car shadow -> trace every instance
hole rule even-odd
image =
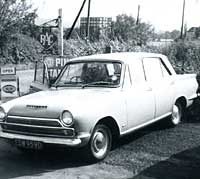
[[[23,151],[19,150],[15,147],[5,143],[4,149],[0,151],[0,168],[1,178],[6,179],[18,177],[33,176],[39,176],[44,173],[62,169],[79,167],[82,166],[86,166],[90,165],[95,164],[87,160],[83,152],[79,149],[67,149],[66,147],[48,146],[45,150],[39,151],[33,152],[35,151]],[[161,127],[162,122],[157,122],[157,123],[139,130],[129,135],[124,137],[117,142],[117,148],[132,142],[137,139],[154,131],[163,130],[163,127]]]
[[[189,149],[173,155],[168,159],[164,161],[161,161],[152,166],[149,167],[142,171],[138,174],[132,178],[128,178],[131,179],[180,179],[199,179],[200,177],[200,147],[194,147],[196,148]]]
[[[6,179],[18,177],[35,176],[39,176],[46,172],[49,172],[61,169],[78,167],[80,166],[84,166],[92,164],[92,163],[83,159],[83,154],[80,153],[80,151],[67,149],[63,147],[58,148],[54,147],[51,147],[42,151],[30,151],[25,152],[17,149],[13,146],[8,145],[10,144],[6,144],[5,143],[3,151],[1,148],[0,159],[0,171],[1,175],[0,178],[2,179]]]
[[[186,115],[185,122],[190,123],[199,123],[200,121],[200,97],[198,97],[198,98],[194,100],[193,104],[187,109]]]

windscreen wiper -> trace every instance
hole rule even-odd
[[[111,85],[111,83],[110,82],[102,81],[97,81],[88,83],[82,85],[82,88],[89,87],[87,86],[100,85]]]

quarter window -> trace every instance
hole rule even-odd
[[[138,60],[134,60],[134,62],[131,67],[131,78],[133,82],[133,84],[140,84],[144,82],[145,82],[145,78],[143,65],[141,60],[139,58]]]
[[[161,61],[161,66],[162,72],[164,77],[170,76],[171,74],[169,70],[170,69],[166,69],[168,68],[163,64],[165,63]]]

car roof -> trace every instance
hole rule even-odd
[[[151,57],[151,58],[155,57],[160,58],[165,58],[167,57],[161,54],[154,53],[142,52],[117,52],[119,53],[114,53],[100,54],[85,56],[74,58],[69,61],[80,61],[84,60],[88,61],[102,60],[121,61],[125,63],[130,63],[134,60],[138,59]]]

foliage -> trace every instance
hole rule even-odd
[[[200,27],[197,27],[195,31],[195,38],[199,38],[200,36]]]
[[[70,39],[78,39],[80,36],[80,28],[78,28],[76,27],[72,32],[71,37],[70,35]],[[69,33],[71,28],[68,28],[64,29],[64,33],[63,31],[64,35],[64,39],[66,39]]]
[[[178,73],[199,73],[200,69],[200,45],[197,45],[196,43],[185,41],[179,41],[173,43],[169,46],[162,48],[163,49],[159,52],[168,56],[169,60],[171,61]]]
[[[76,40],[71,40],[65,41],[64,50],[64,54],[70,58],[75,57],[94,54],[105,53],[105,50],[106,46],[110,46],[112,50],[112,52],[141,52],[160,53],[165,55],[168,56],[168,57],[175,69],[178,73],[199,73],[200,69],[200,46],[195,43],[183,42],[185,41],[174,42],[169,45],[161,46],[151,46],[147,45],[143,46],[136,46],[131,43],[133,42],[127,41],[129,42],[122,41],[122,42],[116,39],[112,41],[108,39],[104,39],[97,42],[90,43],[80,39]]]
[[[14,34],[9,38],[11,39],[10,42],[6,43],[1,50],[0,63],[3,64],[13,63],[14,64],[19,64],[21,63],[26,64],[30,62],[32,62],[36,60],[41,59],[41,54],[42,48],[38,41],[26,35],[18,34]]]
[[[9,39],[12,35],[12,34],[29,31],[28,29],[30,29],[31,25],[34,24],[34,21],[36,17],[36,11],[34,10],[32,10],[32,6],[27,3],[27,0],[0,0],[0,47],[2,47]]]
[[[159,33],[154,34],[154,38],[157,39],[175,39],[179,38],[180,34],[180,31],[176,30],[172,30],[174,31],[167,31]]]
[[[113,38],[117,38],[120,41],[131,42],[132,44],[139,45],[145,45],[148,40],[153,36],[154,29],[153,28],[150,24],[140,22],[137,24],[135,19],[131,16],[125,15],[127,14],[121,14],[123,15],[118,15],[115,22],[113,22],[112,27],[112,31]]]

